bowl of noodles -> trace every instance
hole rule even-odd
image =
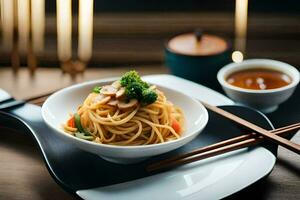
[[[208,121],[208,112],[200,102],[178,91],[156,84],[144,82],[137,72],[133,71],[129,71],[120,78],[104,82],[102,81],[91,81],[71,86],[63,89],[55,93],[48,98],[43,105],[42,110],[42,115],[46,124],[52,128],[59,138],[80,148],[91,153],[96,154],[106,160],[116,163],[124,164],[135,163],[145,159],[149,157],[165,153],[180,147],[194,139],[204,128]]]

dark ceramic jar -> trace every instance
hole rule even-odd
[[[217,89],[219,88],[216,77],[217,71],[223,66],[231,62],[231,54],[232,52],[231,47],[227,41],[220,37],[213,35],[206,34],[202,34],[198,32],[191,32],[178,35],[172,38],[166,43],[165,52],[165,58],[166,64],[174,75],[185,78],[212,88]]]

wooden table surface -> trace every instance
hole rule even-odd
[[[0,143],[0,199],[47,199],[51,200],[60,199],[75,199],[64,191],[57,185],[49,174],[45,166],[37,146],[31,137],[19,131],[8,129],[0,122],[0,132],[1,136]],[[232,199],[246,199],[250,197],[256,199],[300,199],[300,160],[297,155],[282,148],[279,148],[277,161],[274,169],[268,177],[247,189],[229,198]],[[13,74],[10,68],[0,68],[0,86],[15,97],[20,99],[54,90],[75,83],[66,75],[62,75],[59,69],[38,69],[34,77],[31,77],[26,69],[21,69],[17,75]],[[129,69],[128,67],[108,68],[91,69],[87,70],[84,76],[77,78],[76,82],[114,76],[118,76]],[[136,69],[142,74],[147,74],[168,73],[168,70],[162,66],[154,66],[142,66]],[[300,135],[299,133],[294,136],[292,140],[300,143]]]

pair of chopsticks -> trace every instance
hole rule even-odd
[[[147,171],[151,172],[153,171],[162,170],[168,168],[174,167],[193,162],[201,160],[207,158],[215,156],[229,152],[247,147],[254,146],[264,141],[264,138],[261,136],[259,136],[255,133],[249,133],[251,134],[242,135],[207,146],[192,151],[184,154],[172,157],[165,160],[159,161],[148,166],[147,167]],[[292,131],[300,129],[300,123],[297,123],[290,125],[269,131],[273,134],[284,136]]]
[[[298,154],[300,154],[300,145],[293,142],[285,138],[279,136],[270,132],[270,131],[264,129],[256,125],[237,116],[233,114],[215,106],[210,105],[204,102],[202,102],[203,105],[210,110],[230,120],[235,122],[240,125],[254,132],[259,134],[265,138],[294,152]]]

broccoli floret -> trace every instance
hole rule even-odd
[[[142,87],[149,88],[149,85],[141,79],[139,75],[136,71],[132,70],[133,71],[126,72],[122,77],[120,81],[120,84],[124,87],[128,86],[129,85],[134,82],[137,83],[141,84]]]
[[[141,103],[142,102],[144,104],[150,104],[154,103],[157,99],[158,96],[156,92],[150,89],[145,89],[147,90],[143,90],[142,95]]]
[[[133,71],[126,72],[122,77],[120,81],[121,85],[124,87],[125,87],[130,84],[134,82],[139,82],[141,80],[140,77],[137,72],[133,70]]]
[[[133,83],[128,84],[125,89],[125,94],[128,100],[131,99],[135,99],[140,100],[142,99],[142,95],[144,88],[140,83],[136,82],[131,82]]]
[[[149,84],[143,81],[140,77],[136,71],[129,71],[123,75],[120,81],[120,83],[124,88],[125,86],[125,93],[127,100],[133,99],[137,99],[140,102],[145,105],[150,104],[156,101],[157,97],[157,95],[153,90],[149,89]]]

